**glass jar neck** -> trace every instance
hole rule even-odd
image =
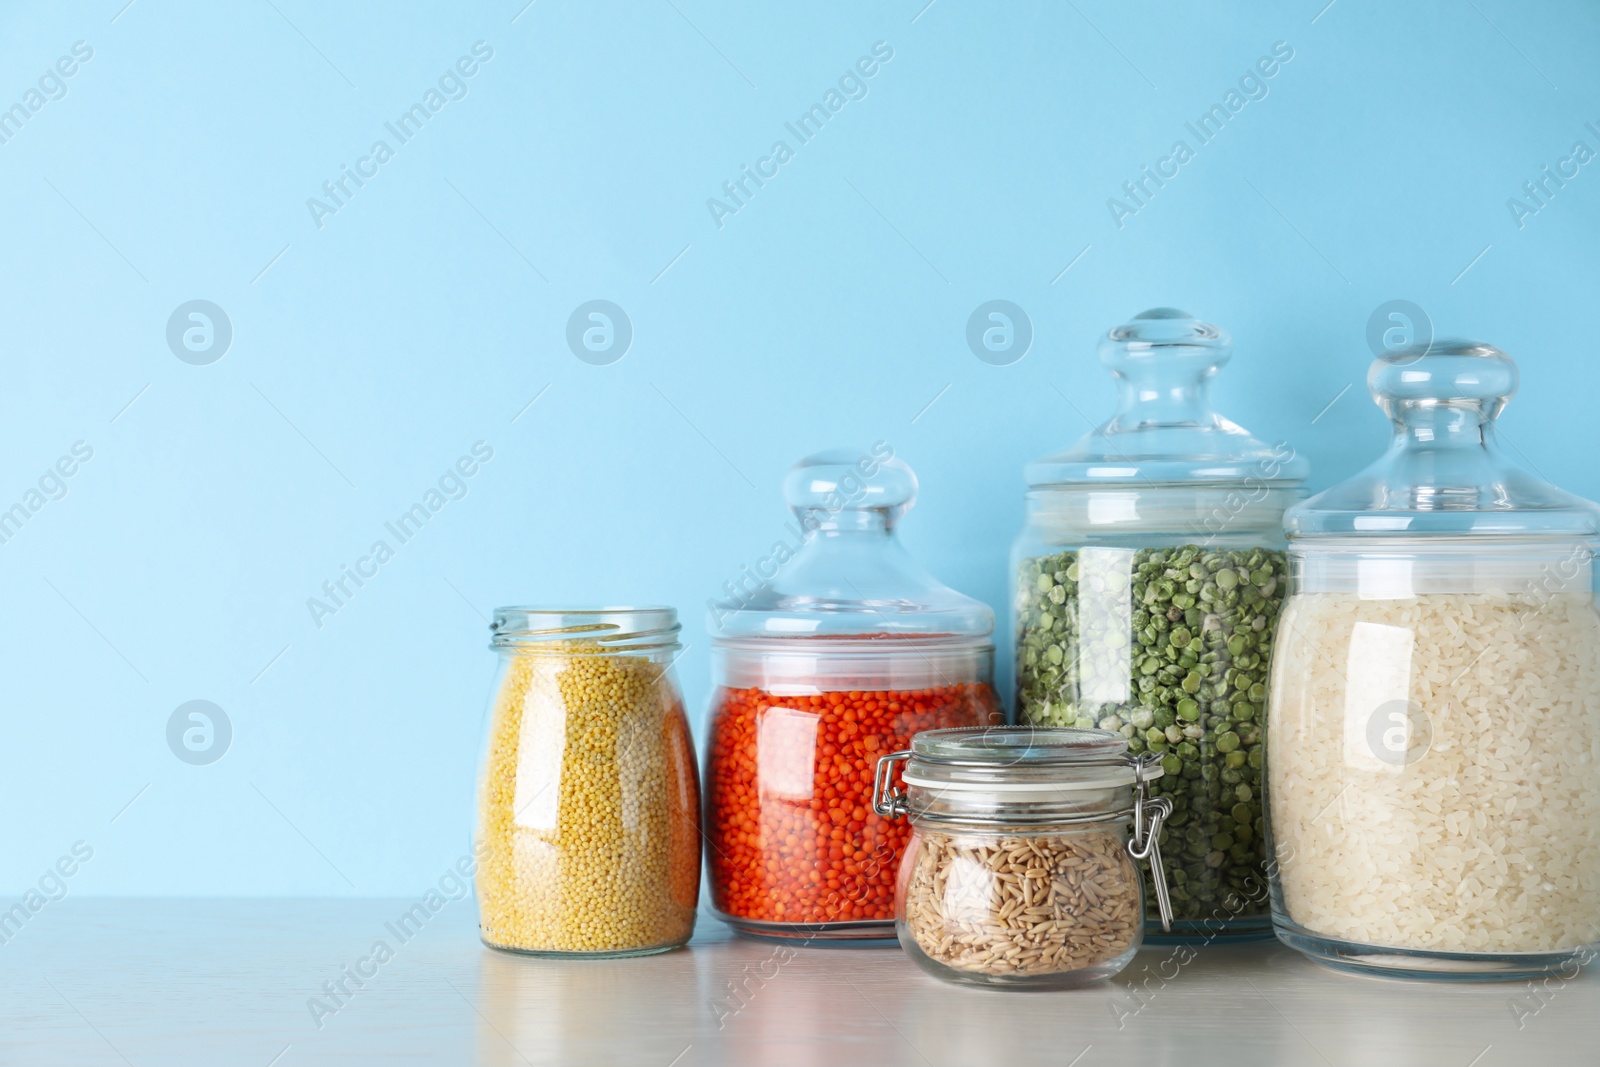
[[[1509,539],[1465,538],[1368,538],[1332,537],[1295,539],[1289,549],[1291,584],[1297,594],[1334,593],[1355,594],[1367,599],[1403,599],[1432,594],[1489,594],[1529,598],[1538,603],[1559,596],[1593,596],[1596,543],[1584,538]]]
[[[669,607],[621,607],[590,609],[503,607],[497,609],[491,627],[493,649],[523,654],[592,655],[648,655],[653,658],[669,656],[681,649],[677,639],[681,629],[675,610]]]
[[[988,686],[992,680],[993,644],[988,638],[959,635],[935,636],[862,636],[852,638],[794,636],[714,641],[711,649],[712,684],[729,688],[757,688],[778,696],[797,696],[840,691],[905,691],[964,686]]]
[[[1216,427],[1218,420],[1210,405],[1209,380],[1216,370],[1210,363],[1183,365],[1144,363],[1135,364],[1130,361],[1115,368],[1119,398],[1118,409],[1114,417],[1101,431],[1107,434],[1132,433],[1156,427]]]
[[[796,514],[803,528],[821,536],[833,536],[851,534],[886,537],[892,533],[894,526],[893,509],[881,508],[857,509],[830,509],[822,507],[796,509]]]
[[[1241,482],[1178,484],[1119,483],[1102,486],[1054,486],[1031,489],[1027,495],[1028,521],[1033,533],[1047,542],[1066,544],[1104,539],[1131,546],[1130,538],[1148,538],[1151,546],[1187,542],[1229,544],[1237,540],[1251,544],[1279,545],[1282,541],[1282,512],[1301,497],[1298,487],[1254,479]]]
[[[1414,401],[1397,407],[1394,419],[1396,438],[1411,448],[1422,450],[1469,449],[1485,447],[1491,424],[1488,414],[1480,403],[1471,401],[1432,402]]]

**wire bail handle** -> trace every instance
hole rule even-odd
[[[876,764],[872,800],[873,810],[882,817],[891,819],[907,814],[907,807],[904,793],[893,789],[891,783],[894,764],[908,761],[912,755],[911,750],[902,750],[879,758]]]
[[[1149,861],[1163,932],[1170,932],[1173,915],[1168,886],[1159,845],[1159,836],[1163,824],[1172,811],[1172,801],[1166,797],[1151,797],[1145,773],[1158,759],[1155,753],[1148,753],[1131,758],[1136,788],[1134,807],[1132,840],[1128,846],[1128,853],[1136,859]],[[1147,816],[1150,825],[1144,824]]]

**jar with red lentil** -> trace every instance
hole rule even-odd
[[[710,605],[713,684],[705,775],[706,856],[713,908],[733,929],[750,936],[807,941],[893,941],[895,881],[909,828],[873,812],[873,773],[879,757],[905,748],[920,730],[998,724],[1001,711],[992,688],[992,609],[941,584],[906,552],[895,535],[898,521],[914,502],[918,480],[885,442],[866,450],[834,450],[807,457],[790,470],[784,492],[795,517],[778,540]]]

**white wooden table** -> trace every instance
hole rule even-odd
[[[1418,984],[1352,977],[1321,969],[1276,944],[1204,948],[1181,969],[1169,949],[1147,949],[1117,982],[1067,993],[998,993],[950,986],[917,972],[895,949],[803,949],[789,961],[772,945],[735,938],[706,918],[689,950],[633,960],[555,962],[504,955],[480,947],[471,899],[448,903],[406,942],[389,927],[412,902],[393,900],[68,900],[45,905],[0,948],[0,1064],[293,1067],[350,1062],[453,1064],[624,1064],[630,1067],[692,1067],[699,1064],[952,1067],[966,1065],[1219,1064],[1486,1067],[1600,1063],[1600,979],[1588,974],[1532,992],[1526,984]],[[371,953],[381,939],[394,957],[379,964]],[[324,984],[342,981],[350,996],[329,997]],[[345,967],[369,973],[358,988]]]

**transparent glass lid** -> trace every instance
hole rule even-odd
[[[991,608],[942,584],[905,550],[896,535],[897,522],[914,503],[918,485],[914,472],[881,441],[870,450],[838,449],[810,455],[792,467],[784,482],[785,497],[794,515],[768,553],[743,569],[740,578],[724,583],[723,595],[709,604],[709,628],[719,644],[742,638],[925,639],[930,641],[986,644],[994,626]]]
[[[921,731],[912,738],[911,754],[918,759],[974,765],[998,765],[1059,766],[1119,757],[1127,750],[1127,743],[1120,733],[1107,730],[1019,725],[994,728],[953,728]]]
[[[1382,355],[1371,365],[1367,381],[1375,402],[1393,421],[1393,438],[1384,454],[1357,475],[1289,509],[1284,524],[1290,537],[1326,535],[1387,536],[1419,534],[1453,536],[1593,537],[1600,529],[1600,506],[1560,489],[1509,460],[1497,447],[1495,421],[1517,389],[1519,371],[1510,356],[1490,345],[1466,340],[1440,340]]]
[[[1308,465],[1287,444],[1268,445],[1210,408],[1209,381],[1231,356],[1231,340],[1221,329],[1174,308],[1155,308],[1110,331],[1099,345],[1099,357],[1118,382],[1119,406],[1112,418],[1065,451],[1037,460],[1025,469],[1031,487],[1140,483],[1244,482],[1292,485],[1305,480]]]
[[[1067,789],[1101,789],[1135,783],[1139,759],[1129,754],[1126,741],[1118,732],[1060,727],[1016,726],[1012,727],[935,729],[920,732],[912,738],[909,762],[903,776],[907,784],[942,790],[998,790],[1024,792],[1046,792]],[[1159,764],[1141,768],[1146,781],[1162,776]]]

